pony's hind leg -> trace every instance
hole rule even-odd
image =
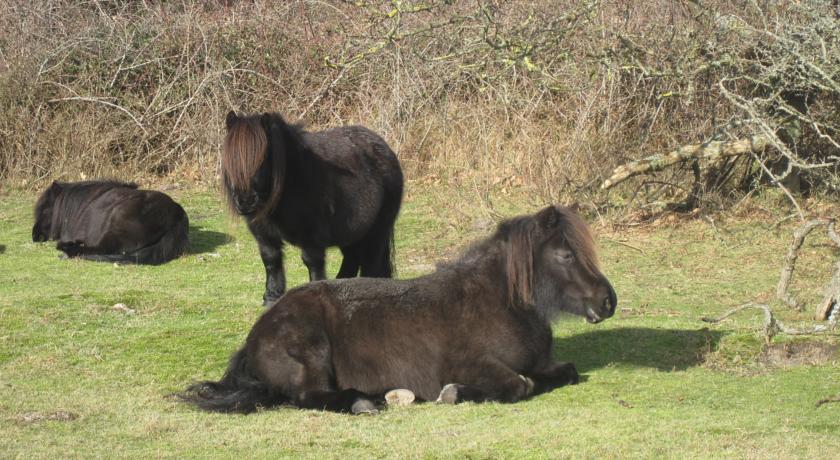
[[[252,331],[255,350],[254,372],[268,386],[287,396],[294,405],[301,408],[357,413],[375,411],[375,405],[362,393],[352,389],[338,390],[335,385],[329,338],[322,328],[323,318],[314,313],[319,302],[312,301],[308,302],[303,298],[304,305],[294,308],[270,310],[266,315],[258,323]]]
[[[342,247],[340,248],[342,253],[343,259],[336,278],[352,278],[357,276],[360,267],[359,256],[359,248],[355,245]]]
[[[343,412],[357,414],[362,414],[375,413],[378,411],[373,401],[365,394],[352,389],[338,391],[322,390],[316,390],[303,392],[295,399],[295,403],[298,407],[312,409],[317,409],[338,412]]]
[[[326,279],[325,266],[325,248],[313,248],[302,248],[301,259],[308,269],[310,281],[321,280]]]
[[[337,390],[331,382],[331,366],[326,359],[330,354],[320,347],[324,344],[314,343],[311,349],[293,359],[302,366],[300,376],[302,376],[293,399],[294,404],[300,408],[324,410],[336,412],[347,412],[356,414],[376,412],[376,406],[365,394],[353,389]]]
[[[366,277],[372,277],[389,278],[392,276],[391,255],[391,241],[390,232],[379,232],[370,234],[362,241],[361,260],[361,276]]]
[[[540,369],[536,369],[533,373],[529,374],[533,379],[535,383],[535,393],[541,393],[549,391],[562,386],[578,383],[580,379],[579,375],[573,363],[565,362],[552,362]]]

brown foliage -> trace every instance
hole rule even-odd
[[[700,180],[705,199],[737,195],[759,183],[755,178],[772,173],[781,178],[794,155],[836,173],[837,77],[838,35],[827,27],[833,11],[828,3],[686,2],[515,1],[279,2],[90,2],[11,0],[0,5],[0,178],[37,184],[45,179],[108,175],[132,179],[152,175],[216,182],[225,115],[230,108],[248,112],[275,111],[318,127],[360,122],[381,133],[397,151],[409,178],[468,183],[478,192],[508,187],[524,187],[544,201],[580,200],[604,203],[599,184],[620,164],[684,145],[760,134],[769,136],[782,155],[769,162],[767,171],[755,170],[748,160],[736,158],[705,165],[700,179],[688,163],[662,172],[657,177],[630,180],[616,193],[631,196],[630,204],[646,204],[667,197],[685,198]]]

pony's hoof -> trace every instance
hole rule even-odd
[[[525,396],[529,396],[533,394],[534,387],[535,385],[532,379],[529,378],[520,374],[519,377],[524,381],[526,385],[526,389]]]
[[[575,366],[571,363],[567,363],[568,384],[572,385],[579,384],[580,378]]]
[[[455,404],[458,399],[458,384],[453,383],[447,385],[443,387],[435,403],[450,404]]]
[[[405,389],[395,389],[390,391],[385,394],[385,400],[389,406],[406,406],[412,404],[415,400],[415,395],[412,391]]]
[[[379,412],[374,403],[367,399],[360,398],[355,401],[351,407],[351,412],[355,415],[373,415]]]

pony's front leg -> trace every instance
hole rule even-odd
[[[580,379],[579,375],[573,363],[567,362],[558,362],[552,361],[546,365],[534,370],[530,375],[533,379],[535,383],[535,394],[546,392],[562,386],[578,383]]]
[[[275,303],[284,293],[286,288],[286,282],[283,264],[283,249],[282,242],[276,245],[266,245],[259,241],[259,250],[261,258],[264,264],[266,275],[265,292],[263,298],[263,306],[268,307]]]
[[[302,252],[301,257],[309,272],[309,281],[322,280],[326,279],[325,266],[325,248],[313,248],[310,247],[306,248],[302,248]]]
[[[59,241],[56,245],[56,249],[57,249],[65,253],[67,257],[73,258],[74,257],[78,257],[84,250],[85,245],[83,241]]]
[[[534,387],[533,380],[517,373],[507,366],[493,358],[486,358],[481,360],[477,360],[470,364],[473,370],[461,376],[468,384],[452,383],[443,387],[436,402],[453,404],[464,401],[481,402],[486,401],[515,402],[528,397],[533,393]]]

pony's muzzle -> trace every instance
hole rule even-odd
[[[617,295],[614,289],[610,283],[606,280],[609,290],[609,294],[608,298],[604,301],[604,308],[608,310],[609,314],[608,318],[609,317],[613,316],[615,312],[617,305]]]
[[[38,228],[37,224],[33,227],[32,234],[32,238],[33,242],[44,242],[48,240],[47,235]]]
[[[248,215],[255,212],[259,201],[259,195],[254,191],[246,193],[236,193],[233,197],[236,210],[241,215]]]
[[[587,322],[594,324],[602,321],[613,316],[617,306],[617,296],[611,284],[605,278],[603,283],[605,283],[608,291],[601,304],[597,307],[590,307],[586,308],[585,315]]]

